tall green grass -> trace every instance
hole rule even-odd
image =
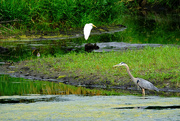
[[[10,22],[9,24],[5,24],[8,28],[12,29],[25,30],[51,31],[56,31],[73,28],[76,27],[82,27],[87,23],[91,22],[98,26],[100,25],[109,24],[117,24],[121,18],[122,15],[125,15],[130,12],[133,13],[137,13],[132,11],[131,11],[134,6],[135,9],[138,5],[137,6],[137,1],[133,2],[129,1],[130,0],[125,1],[113,0],[105,0],[97,1],[89,0],[82,1],[84,0],[29,0],[31,1],[25,0],[1,0],[0,3],[0,9],[1,7],[0,14],[0,21],[6,21],[19,20],[15,22]],[[161,0],[162,1],[147,0],[148,4],[152,4],[152,5],[156,4],[165,5],[163,6],[169,5],[171,8],[175,6],[177,1],[173,1],[173,2],[169,0],[165,1]],[[131,9],[129,9],[129,4],[131,7]]]
[[[69,28],[67,29],[74,27],[81,27],[85,25],[85,23],[87,23],[91,22],[97,25],[110,24],[116,22],[118,17],[123,13],[124,5],[118,2],[118,0],[93,1],[92,0],[88,1],[88,0],[84,1],[80,0],[29,0],[31,1],[25,0],[1,0],[0,3],[0,9],[1,7],[0,15],[2,16],[0,19],[3,21],[16,20],[14,19],[21,20],[21,21],[16,22],[12,22],[10,25],[15,28],[21,29],[22,28],[29,30],[48,31],[53,30],[63,30]]]
[[[136,43],[152,43],[175,44],[180,44],[179,37],[180,39],[179,30],[179,14],[175,12],[171,14],[161,14],[154,12],[144,12],[136,8],[138,7],[137,1],[133,2],[130,0],[121,1],[117,0],[105,0],[101,1],[85,0],[86,1],[80,0],[23,0],[0,0],[0,22],[4,22],[0,28],[0,35],[6,35],[13,34],[17,35],[21,34],[30,33],[28,32],[35,34],[35,32],[41,33],[52,32],[58,32],[55,34],[61,34],[62,30],[67,30],[69,31],[77,29],[82,31],[83,26],[87,23],[94,23],[98,27],[121,24],[126,26],[127,28],[125,31],[117,33],[113,35],[103,36],[98,36],[96,40],[94,37],[94,41],[98,40],[103,41],[122,41]],[[157,1],[151,0],[147,0],[148,4],[165,6],[169,5],[172,9],[176,5],[177,1],[169,1],[171,0],[163,1],[164,0]],[[7,23],[6,21],[12,21]],[[82,42],[85,42],[84,38]],[[141,18],[137,17],[140,16]]]
[[[0,75],[0,96],[9,95],[19,95],[36,94],[40,94],[57,95],[67,95],[71,94],[82,95],[114,95],[123,94],[114,91],[110,91],[91,89],[87,89],[83,87],[77,87],[69,85],[66,85],[62,83],[57,83],[45,81],[31,80],[20,78],[13,78],[8,75]]]
[[[62,72],[66,77],[72,77],[77,80],[81,82],[82,81],[94,81],[94,83],[101,84],[107,81],[111,82],[111,84],[120,85],[125,85],[131,83],[131,81],[124,67],[114,68],[112,66],[121,62],[124,62],[128,64],[133,75],[137,77],[143,78],[152,82],[159,88],[166,87],[168,83],[168,85],[173,88],[179,88],[180,72],[179,74],[180,66],[180,49],[177,47],[173,47],[168,46],[164,47],[155,48],[147,47],[145,49],[132,51],[133,50],[129,50],[121,52],[87,53],[71,53],[64,55],[60,55],[62,56],[57,55],[56,58],[52,57],[46,57],[39,59],[32,60],[25,62],[25,66],[29,67],[32,70],[42,74],[45,72],[46,75],[51,75],[55,72],[60,72],[57,76],[61,76]],[[24,62],[19,65],[24,64]]]
[[[116,40],[116,39],[121,41],[135,43],[149,43],[172,44],[180,44],[180,37],[179,33],[180,31],[178,19],[178,14],[173,15],[167,14],[166,15],[162,14],[156,14],[149,12],[148,15],[140,16],[136,15],[132,16],[127,16],[122,19],[126,20],[126,21],[124,25],[128,28],[124,31],[117,33],[116,33],[113,35],[117,38],[112,40]]]

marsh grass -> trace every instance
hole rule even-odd
[[[72,33],[80,30],[78,34],[82,34],[83,26],[87,23],[93,23],[99,28],[103,27],[107,28],[108,25],[117,25],[121,24],[127,27],[126,31],[116,33],[112,35],[91,37],[92,38],[87,41],[92,42],[96,42],[115,41],[113,40],[119,41],[135,43],[150,43],[173,44],[180,44],[179,37],[179,14],[175,12],[168,14],[160,14],[155,11],[146,13],[142,15],[143,11],[135,8],[139,7],[139,6],[137,1],[133,2],[130,0],[125,1],[113,0],[93,1],[71,0],[62,1],[60,0],[33,0],[29,1],[23,0],[18,1],[16,0],[1,0],[0,3],[0,21],[4,22],[0,27],[0,34],[1,38],[8,38],[13,40],[26,39],[33,38],[35,34],[37,38],[42,37],[48,37],[53,34],[57,36],[68,36],[68,33]],[[153,6],[156,5],[161,5],[175,7],[177,2],[164,1],[147,0],[147,3]],[[84,39],[79,39],[78,37],[77,42],[85,43],[88,42]],[[6,21],[12,21],[7,23]],[[32,36],[25,36],[30,35]]]
[[[49,31],[54,30],[58,31],[58,30],[76,27],[82,27],[86,23],[92,22],[98,25],[117,23],[119,18],[122,14],[126,14],[132,12],[132,14],[137,13],[138,9],[135,9],[142,3],[139,1],[133,2],[130,0],[121,0],[123,1],[115,0],[111,0],[95,1],[89,0],[91,1],[75,0],[29,0],[31,1],[23,0],[1,0],[0,2],[0,6],[1,10],[0,13],[1,17],[0,20],[3,21],[11,21],[16,20],[13,22],[9,22],[6,26],[12,30],[16,29],[23,30],[21,29],[28,30],[40,30],[45,31],[43,30]],[[164,0],[157,1],[151,0],[147,0],[147,3],[153,6],[156,5],[168,6],[175,9],[178,8],[176,3],[178,3],[178,1],[177,0],[173,1],[173,2],[169,0],[163,1]]]
[[[179,70],[180,72],[180,51],[179,47],[164,46],[162,47],[158,47],[154,48],[150,47],[146,47],[140,50],[129,50],[117,52],[90,53],[80,53],[72,52],[65,55],[56,55],[56,57],[45,57],[33,60],[30,60],[25,63],[25,66],[30,67],[31,70],[39,70],[39,73],[44,73],[45,71],[47,75],[51,75],[54,72],[63,72],[63,75],[66,75],[66,77],[72,77],[79,81],[92,81],[94,80],[97,84],[101,84],[108,81],[113,85],[125,85],[131,83],[131,81],[124,67],[114,68],[112,66],[121,62],[124,62],[128,64],[132,73],[134,77],[138,77],[143,78],[150,81],[160,88],[168,86],[175,88],[179,88],[180,75]],[[59,73],[57,77],[62,75]]]
[[[36,94],[40,94],[57,95],[67,95],[71,94],[82,95],[118,95],[122,94],[115,91],[109,91],[98,89],[100,90],[94,89],[87,89],[83,87],[77,87],[69,85],[66,85],[62,83],[57,83],[45,81],[31,80],[20,78],[13,78],[7,75],[0,75],[0,96],[9,95],[19,95]]]
[[[18,29],[22,30],[39,31],[55,31],[64,30],[75,27],[82,27],[86,23],[93,22],[97,24],[95,25],[102,24],[109,24],[113,23],[117,21],[117,17],[124,11],[124,5],[119,3],[118,0],[95,1],[69,0],[42,0],[44,1],[38,0],[30,0],[32,1],[22,0],[18,1],[14,0],[1,0],[0,3],[0,7],[1,9],[0,14],[2,17],[1,16],[0,20],[5,21],[15,20],[19,20],[20,21],[11,22],[6,25],[6,27],[11,27],[12,29],[13,30]],[[123,6],[123,10],[122,12],[122,8]]]
[[[111,40],[122,41],[137,43],[158,43],[179,44],[179,14],[175,12],[170,14],[160,14],[155,11],[146,13],[142,15],[144,12],[138,9],[141,3],[140,1],[133,2],[130,0],[121,1],[117,0],[89,1],[77,0],[32,0],[28,1],[26,0],[1,0],[0,3],[0,21],[2,21],[0,29],[0,35],[3,37],[5,34],[8,38],[10,34],[11,35],[16,35],[16,39],[20,39],[21,35],[28,34],[32,33],[32,35],[38,34],[40,36],[49,33],[53,33],[60,34],[75,30],[82,30],[83,26],[87,23],[94,23],[98,27],[102,27],[110,25],[116,25],[121,24],[127,26],[128,29],[124,32],[115,35],[114,38],[107,39],[107,37],[101,38],[102,40],[111,41]],[[152,6],[157,5],[168,6],[171,8],[176,9],[178,1],[177,0],[173,1],[168,0],[164,1],[162,0],[158,1],[150,0],[146,2]],[[140,20],[137,16],[141,16]],[[12,22],[6,22],[10,20]],[[86,41],[83,39],[84,43]],[[95,41],[97,40],[95,37]]]
[[[118,37],[114,40],[129,42],[134,43],[149,43],[172,44],[180,44],[180,40],[179,39],[180,37],[179,32],[180,32],[178,18],[178,14],[173,15],[169,14],[156,14],[149,12],[149,14],[144,16],[134,15],[129,15],[122,17],[123,21],[125,21],[124,25],[128,28],[124,31],[117,33],[114,34],[115,37]]]

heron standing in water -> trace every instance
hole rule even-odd
[[[142,91],[143,96],[145,96],[145,89],[158,91],[160,90],[156,87],[150,82],[141,78],[134,78],[129,69],[128,65],[126,63],[122,62],[118,64],[113,66],[114,67],[121,66],[125,66],[129,75],[134,83],[143,90]]]

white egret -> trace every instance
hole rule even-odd
[[[91,29],[92,31],[93,26],[97,28],[96,26],[91,23],[87,24],[84,26],[84,37],[86,41],[90,35]]]

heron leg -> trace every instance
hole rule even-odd
[[[145,89],[142,89],[142,95],[145,96]]]
[[[141,89],[137,84],[137,90],[141,90]]]

